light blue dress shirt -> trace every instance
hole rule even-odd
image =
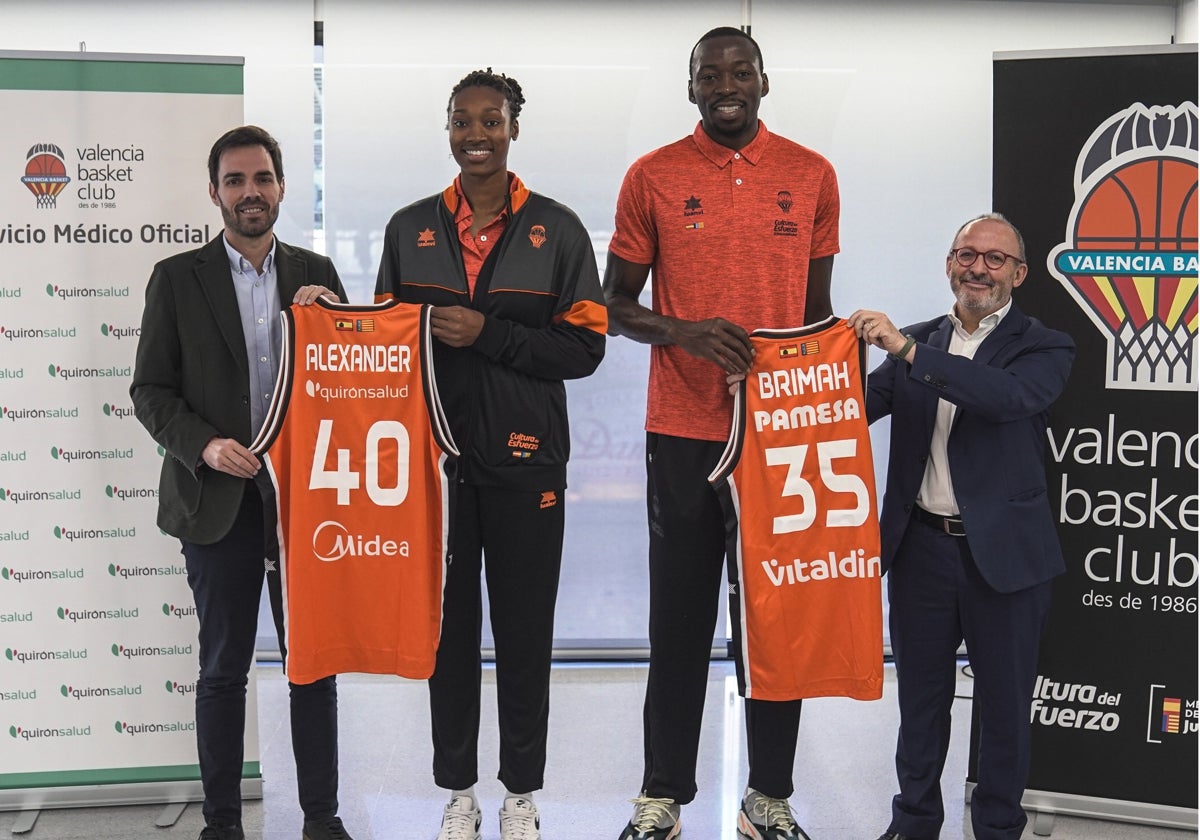
[[[260,272],[222,237],[229,259],[247,351],[250,389],[251,438],[256,436],[264,423],[276,383],[280,362],[280,347],[282,332],[279,315],[281,308],[275,265],[275,244],[274,240]]]

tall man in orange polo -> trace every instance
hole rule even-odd
[[[672,840],[680,832],[680,807],[695,798],[698,741],[722,580],[725,540],[722,509],[707,477],[723,452],[733,410],[725,376],[745,373],[751,360],[750,329],[796,327],[831,315],[830,283],[838,239],[839,197],[834,169],[821,155],[770,132],[756,114],[769,88],[758,43],[740,30],[722,26],[705,34],[690,53],[688,95],[702,117],[693,134],[642,157],[628,171],[620,193],[604,283],[611,333],[652,345],[646,428],[647,434],[651,655],[644,715],[645,766],[641,793],[620,840]],[[801,701],[746,701],[750,775],[738,823],[739,836],[753,840],[798,840],[807,836],[796,824],[789,806]],[[652,271],[652,307],[638,300]]]

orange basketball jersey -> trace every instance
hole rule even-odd
[[[276,490],[285,618],[286,672],[290,681],[305,684],[338,672],[369,672],[425,679],[432,673],[440,630],[443,580],[448,548],[452,459],[458,455],[436,391],[429,331],[429,307],[394,301],[375,306],[332,304],[321,300],[309,306],[295,305],[281,313],[284,329],[283,351],[276,391],[262,430],[251,448],[262,456]]]
[[[865,348],[842,319],[832,319],[801,329],[753,331],[754,362],[735,397],[734,418],[727,448],[709,479],[720,496],[726,517],[731,622],[739,687],[745,698],[779,701],[824,696],[878,699],[882,692],[882,625],[880,545],[873,467],[864,398]]]

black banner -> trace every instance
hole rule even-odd
[[[1034,764],[1027,789],[1111,800],[1195,809],[1197,805],[1197,630],[1197,535],[1200,519],[1197,485],[1197,57],[1194,47],[1141,54],[1005,58],[994,63],[994,205],[1025,235],[1030,275],[1015,297],[1022,310],[1072,335],[1079,349],[1067,389],[1054,408],[1047,444],[1048,483],[1069,571],[1057,580],[1033,704]]]

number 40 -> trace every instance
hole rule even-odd
[[[409,468],[410,438],[404,424],[393,420],[381,420],[374,423],[367,432],[365,445],[366,485],[367,496],[378,506],[398,506],[405,501],[409,487]],[[319,426],[310,476],[309,490],[332,489],[337,490],[337,505],[350,505],[350,491],[360,489],[360,473],[350,469],[350,450],[343,448],[336,449],[337,465],[335,471],[324,468],[328,457],[333,423],[332,419],[321,419]],[[391,439],[397,444],[396,486],[389,488],[379,487],[379,454],[380,442]]]

